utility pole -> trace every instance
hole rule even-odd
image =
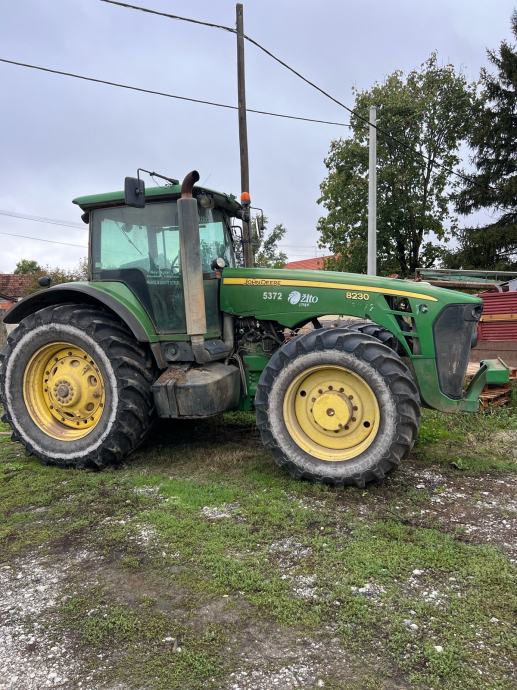
[[[377,275],[377,181],[376,166],[377,162],[376,117],[376,106],[370,106],[369,113],[369,175],[368,179],[369,183],[368,190],[368,242],[367,265],[367,274],[372,275]]]
[[[236,10],[237,52],[238,109],[240,155],[241,179],[241,193],[247,195],[243,200],[248,202],[244,207],[246,212],[249,212],[249,169],[248,149],[246,104],[245,81],[244,44],[243,9],[243,4],[237,3]],[[251,232],[251,226],[249,220],[245,218],[242,222],[242,232],[244,265],[247,267],[252,267],[254,262]]]

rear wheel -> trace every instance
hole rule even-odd
[[[420,415],[419,396],[410,372],[395,352],[372,336],[346,329],[332,328],[312,332],[288,342],[274,354],[262,374],[256,394],[257,423],[265,445],[271,448],[279,465],[286,468],[293,476],[337,485],[352,484],[362,487],[369,481],[382,478],[408,454],[416,438]]]
[[[129,454],[142,440],[152,421],[153,409],[151,386],[153,379],[152,363],[148,353],[138,344],[122,322],[112,315],[86,305],[61,305],[42,309],[23,320],[11,335],[2,356],[2,367],[0,371],[0,396],[4,406],[4,419],[12,426],[14,439],[21,441],[29,452],[49,463],[66,466],[101,468],[108,464],[116,464]]]

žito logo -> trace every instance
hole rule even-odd
[[[295,305],[299,303],[301,298],[301,293],[298,291],[294,290],[289,293],[288,298],[288,302],[293,305]]]

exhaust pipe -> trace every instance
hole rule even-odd
[[[191,344],[195,359],[199,363],[207,363],[210,359],[210,355],[204,345],[204,337],[207,331],[202,267],[199,228],[199,220],[197,200],[193,196],[193,186],[199,179],[199,173],[194,170],[186,175],[181,186],[181,197],[177,203],[180,234],[180,250],[187,333],[190,337]]]
[[[200,180],[200,176],[197,170],[194,170],[186,175],[182,183],[181,190],[181,199],[192,198],[193,187],[196,182]]]

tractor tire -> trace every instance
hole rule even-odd
[[[111,314],[88,305],[63,304],[42,309],[25,318],[11,334],[0,357],[0,399],[4,407],[3,420],[9,423],[13,431],[12,438],[24,445],[28,453],[36,456],[48,464],[97,469],[118,464],[141,443],[152,422],[154,410],[151,386],[154,378],[150,354],[137,342],[123,323]]]
[[[403,348],[394,334],[390,331],[380,326],[374,322],[364,319],[344,319],[333,322],[331,327],[336,328],[342,328],[367,334],[372,336],[400,355],[404,354]]]
[[[274,353],[261,375],[255,399],[257,423],[263,442],[273,452],[276,462],[294,477],[338,486],[353,485],[362,488],[370,481],[383,479],[410,451],[416,439],[420,418],[419,394],[411,373],[396,353],[373,336],[345,328],[326,328],[311,332],[289,341]]]

